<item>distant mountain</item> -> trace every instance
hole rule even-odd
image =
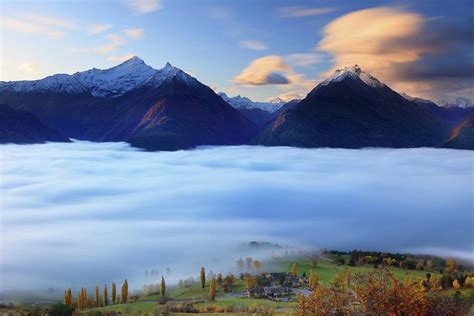
[[[168,63],[161,69],[153,69],[136,56],[117,66],[104,70],[94,69],[69,75],[60,74],[34,81],[0,82],[0,102],[8,104],[14,108],[32,112],[45,123],[72,138],[95,141],[127,141],[135,146],[151,150],[173,150],[193,147],[200,145],[229,145],[245,143],[257,133],[257,127],[240,113],[225,102],[209,88],[184,72]]]
[[[279,110],[286,102],[279,98],[274,98],[269,102],[255,102],[246,97],[242,97],[238,95],[234,97],[228,97],[224,92],[219,92],[218,95],[225,101],[235,108],[239,110],[244,109],[258,109],[266,111],[270,113],[273,113]]]
[[[445,107],[459,107],[469,109],[474,109],[474,102],[470,99],[463,97],[457,97],[453,102],[441,101],[438,102],[439,105]]]
[[[410,96],[405,93],[400,94],[406,99],[413,102],[422,108],[441,119],[452,123],[455,125],[465,120],[469,116],[471,112],[474,112],[474,108],[467,107],[453,106],[440,106],[432,101],[425,99]]]
[[[286,109],[294,107],[300,100],[295,99],[288,102],[284,104],[276,111],[271,113],[267,111],[256,108],[248,108],[250,109],[243,108],[237,110],[241,113],[260,128],[261,128],[270,123],[279,116],[280,113]]]
[[[43,143],[48,141],[55,142],[69,142],[70,140],[56,131],[42,124],[33,114],[23,111],[15,110],[6,105],[0,104],[0,144],[11,143],[24,144]]]
[[[449,140],[440,147],[446,148],[463,149],[467,149],[474,150],[474,111],[467,119],[458,126],[452,130],[451,136]]]
[[[434,146],[438,145],[449,136],[449,125],[431,113],[422,108],[413,102],[409,101],[369,74],[363,71],[357,66],[347,67],[336,71],[333,76],[322,82],[292,109],[284,110],[273,123],[265,128],[254,141],[259,144],[273,146],[324,147],[357,148],[366,147],[411,147]]]

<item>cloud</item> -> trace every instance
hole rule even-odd
[[[280,56],[273,55],[256,59],[252,61],[250,65],[246,68],[237,76],[232,80],[236,83],[248,85],[282,84],[285,84],[289,82],[288,79],[280,72],[287,72],[291,70]]]
[[[334,20],[325,27],[323,33],[323,38],[317,46],[317,50],[329,53],[333,55],[334,68],[323,75],[327,75],[336,68],[349,65],[358,64],[365,70],[384,81],[398,91],[405,91],[411,94],[428,97],[436,95],[440,96],[466,89],[469,85],[473,86],[474,64],[470,48],[474,45],[474,33],[467,18],[457,17],[455,22],[444,18],[427,18],[417,13],[409,12],[400,9],[387,7],[380,7],[353,12]]]
[[[276,97],[272,97],[267,100],[269,102],[273,99],[278,98],[286,102],[296,99],[303,99],[305,95],[292,92],[288,92],[279,95]]]
[[[50,24],[38,23],[38,21],[34,21],[25,17],[19,18],[15,17],[1,16],[0,21],[1,25],[6,28],[20,33],[29,34],[34,34],[45,35],[53,39],[60,39],[64,38],[67,34],[63,29],[57,28]]]
[[[252,50],[259,51],[266,50],[269,48],[263,42],[255,40],[245,40],[247,41],[242,41],[238,44],[242,47],[245,48]]]
[[[2,199],[2,220],[0,258],[2,277],[1,288],[44,289],[50,286],[62,288],[97,285],[128,278],[130,289],[142,289],[145,269],[171,267],[170,285],[180,278],[198,274],[201,264],[214,271],[226,271],[241,254],[235,249],[239,244],[254,240],[332,249],[359,249],[402,252],[428,249],[432,254],[457,255],[473,260],[471,239],[474,223],[468,219],[472,217],[472,154],[467,151],[435,149],[372,149],[356,150],[245,146],[199,148],[194,150],[171,152],[146,152],[133,149],[123,143],[100,143],[77,142],[69,144],[52,143],[40,145],[2,145],[1,183]],[[448,234],[439,234],[440,229],[453,227]]]
[[[38,67],[37,64],[29,63],[23,63],[18,66],[18,70],[29,73],[34,73],[38,71]]]
[[[144,30],[140,28],[135,28],[133,29],[126,29],[123,31],[126,35],[128,37],[135,40],[138,39],[142,38],[144,35]]]
[[[162,1],[160,0],[124,0],[125,5],[131,9],[136,13],[139,14],[143,14],[153,12],[162,9]]]
[[[119,56],[115,55],[109,56],[106,58],[108,61],[117,62],[122,62],[127,60],[137,55],[134,54],[132,53],[128,54]]]
[[[292,18],[311,16],[324,14],[336,11],[338,10],[338,8],[332,7],[310,8],[303,7],[299,6],[289,6],[291,7],[286,7],[278,8],[277,11],[281,17]]]
[[[92,35],[99,34],[104,32],[112,28],[112,25],[108,24],[95,24],[89,27],[89,34]]]
[[[106,54],[112,52],[116,50],[121,46],[126,44],[127,42],[124,37],[119,34],[108,34],[104,37],[108,40],[108,43],[97,47],[74,48],[65,49],[67,53],[91,53]],[[138,29],[133,29],[136,30]],[[136,35],[138,34],[133,34]]]

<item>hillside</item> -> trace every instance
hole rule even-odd
[[[55,142],[69,142],[69,139],[62,135],[57,131],[46,126],[39,121],[33,114],[23,111],[15,110],[6,105],[0,105],[0,144],[11,143],[24,144],[43,143],[48,141]]]

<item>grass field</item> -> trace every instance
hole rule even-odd
[[[275,302],[265,299],[261,299],[230,297],[226,297],[222,291],[218,289],[217,294],[217,298],[215,302],[207,302],[209,287],[202,288],[199,282],[197,282],[188,287],[182,287],[174,286],[168,288],[167,295],[172,302],[177,303],[186,302],[190,300],[198,301],[194,304],[196,308],[216,306],[224,307],[230,305],[235,308],[261,306],[274,309],[275,313],[279,315],[290,315],[296,306],[296,302]],[[264,262],[261,272],[288,272],[292,264],[296,263],[299,276],[305,273],[309,275],[310,268],[320,276],[320,283],[327,284],[336,278],[338,271],[343,273],[346,269],[352,273],[373,271],[373,267],[368,265],[355,267],[347,266],[339,266],[323,258],[318,260],[316,267],[312,267],[312,260],[301,258],[294,258],[274,259]],[[156,301],[159,297],[159,293],[142,297],[137,302],[90,309],[87,311],[113,311],[128,314],[150,314],[157,305]],[[393,267],[391,270],[398,279],[402,281],[406,276],[410,276],[415,280],[425,278],[427,271],[407,270]],[[232,292],[245,292],[245,285],[242,280],[238,279],[232,288]],[[465,298],[472,296],[472,291],[468,292],[462,291]],[[227,315],[236,315],[238,314],[227,313]],[[429,272],[432,274],[438,274],[435,272]],[[198,315],[206,315],[202,313]]]
[[[304,273],[309,276],[310,269],[320,277],[320,281],[322,284],[326,284],[332,281],[337,275],[337,271],[344,272],[346,268],[352,274],[359,272],[366,272],[373,271],[373,267],[368,265],[364,266],[356,266],[354,267],[345,265],[339,266],[327,260],[321,259],[317,261],[317,266],[312,268],[312,263],[310,259],[294,258],[284,258],[280,259],[273,259],[267,263],[267,265],[263,267],[262,271],[280,272],[289,272],[292,264],[296,262],[299,276]],[[426,278],[427,271],[419,270],[407,270],[394,267],[389,268],[401,282],[407,276],[411,276],[413,280]],[[433,275],[440,276],[440,274],[436,272],[428,272]]]

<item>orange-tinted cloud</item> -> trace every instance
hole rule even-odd
[[[473,68],[472,58],[467,55],[464,46],[469,46],[473,37],[466,33],[470,28],[469,24],[460,23],[452,25],[444,19],[427,18],[417,13],[410,12],[395,8],[381,7],[353,12],[336,19],[327,25],[323,31],[323,39],[318,43],[316,50],[330,53],[333,57],[334,67],[322,75],[326,76],[337,68],[350,65],[359,64],[366,71],[377,77],[398,91],[405,91],[411,94],[427,97],[442,97],[466,87],[466,80],[471,81],[473,71],[469,76],[469,70]],[[451,78],[446,78],[447,73],[452,74]],[[451,62],[456,59],[456,63]]]
[[[235,83],[247,85],[254,85],[277,84],[287,84],[289,81],[283,73],[291,70],[285,63],[282,57],[274,55],[270,55],[272,56],[267,56],[253,60],[250,65],[246,68],[237,76],[233,80]]]

